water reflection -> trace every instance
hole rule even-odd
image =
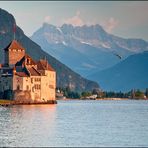
[[[147,141],[148,133],[148,117],[148,101],[132,101],[127,100],[123,101],[58,101],[58,105],[49,105],[15,106],[8,108],[4,108],[0,107],[0,146],[21,146],[29,147],[36,146],[34,147],[41,146],[74,146],[72,147],[81,146],[90,146],[88,147],[102,146],[109,147],[107,146],[117,147],[121,146],[122,147],[148,146],[148,139]]]
[[[8,108],[1,108],[0,114],[1,114],[0,118],[1,122],[0,121],[1,125],[0,130],[1,131],[0,138],[0,146],[22,146],[22,144],[26,146],[31,146],[35,145],[42,146],[41,144],[42,144],[46,143],[43,141],[48,141],[53,134],[54,133],[56,113],[56,105],[26,105],[22,106],[15,106]]]

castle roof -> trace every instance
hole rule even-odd
[[[16,63],[16,66],[21,66],[26,64],[27,65],[36,65],[36,62],[27,54],[25,54],[25,55],[21,60]]]
[[[24,72],[16,72],[15,74],[21,77],[28,77],[28,75]]]
[[[44,70],[55,71],[48,62],[49,61],[41,59],[37,62],[37,66],[38,70]]]
[[[31,76],[40,76],[41,75],[39,71],[33,67],[26,67],[29,72]]]
[[[4,67],[3,66],[3,64],[0,64],[0,68]]]
[[[6,73],[12,74],[14,73],[19,76],[21,77],[38,76],[44,75],[44,71],[47,70],[51,71],[55,71],[48,62],[49,61],[45,60],[42,59],[38,61],[37,62],[32,59],[28,54],[25,54],[14,66],[13,68],[9,68],[5,70],[2,70]],[[25,48],[24,48],[15,40],[14,40],[3,50],[7,51],[11,49],[16,49],[25,50]],[[4,67],[2,66],[4,65],[0,65],[0,68]]]
[[[22,47],[22,45],[15,40],[11,41],[7,47],[3,49],[5,50],[14,49],[19,49],[24,50],[26,49]]]

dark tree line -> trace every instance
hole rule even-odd
[[[92,91],[87,91],[79,93],[80,92],[75,92],[69,89],[71,88],[67,87],[65,88],[56,88],[61,91],[59,92],[62,92],[65,97],[66,95],[66,98],[79,98],[77,99],[88,97],[93,95],[97,95],[97,98],[124,98],[137,99],[148,98],[148,87],[145,91],[141,91],[140,89],[132,89],[131,91],[127,92],[123,92],[119,91],[121,92],[107,91],[103,91],[99,89],[95,89]]]
[[[80,93],[76,92],[75,92],[69,89],[71,88],[67,87],[65,88],[58,88],[56,89],[60,90],[61,94],[62,92],[63,94],[66,98],[70,98],[74,99],[75,98],[79,98],[77,99],[81,98],[81,97]]]

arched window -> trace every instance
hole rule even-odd
[[[29,64],[29,59],[27,59],[27,64]]]
[[[27,58],[26,60],[26,64],[30,64],[30,58]]]
[[[18,84],[17,86],[17,90],[20,90],[20,86]]]

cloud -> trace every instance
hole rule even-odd
[[[88,63],[83,63],[82,65],[86,68],[93,69],[91,68],[95,68],[97,67]]]
[[[110,20],[105,21],[104,20],[101,24],[105,30],[109,33],[111,33],[115,27],[117,27],[119,23],[117,19],[116,21],[112,16],[111,18],[108,19]]]
[[[64,23],[68,24],[72,24],[74,26],[80,26],[84,25],[84,23],[80,16],[80,11],[77,11],[75,16],[72,17],[67,19],[68,20],[64,20]]]
[[[51,16],[46,16],[44,19],[45,24],[46,23],[50,23],[51,21]]]

